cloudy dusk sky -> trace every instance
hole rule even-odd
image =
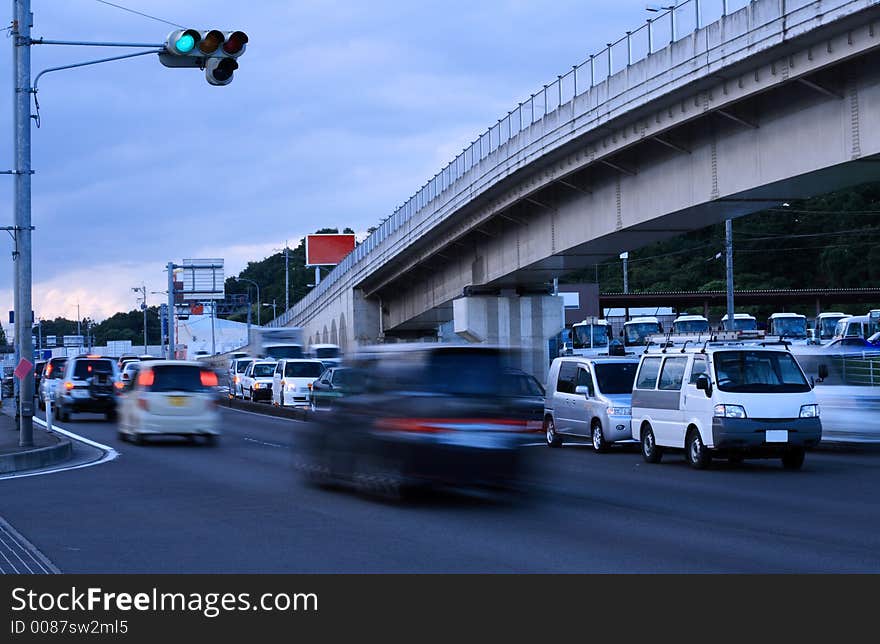
[[[79,301],[81,314],[100,320],[116,311],[135,309],[137,296],[130,288],[144,282],[153,292],[165,289],[165,263],[186,258],[223,257],[230,275],[319,227],[351,227],[360,232],[381,221],[482,131],[527,96],[648,18],[644,2],[455,0],[404,3],[396,1],[227,1],[117,0],[118,4],[191,28],[243,29],[251,40],[230,86],[210,87],[199,69],[166,69],[152,56],[45,75],[39,85],[41,129],[33,129],[34,308],[38,318],[75,317]],[[33,0],[34,38],[161,43],[173,26],[114,8],[96,0]],[[122,50],[42,45],[32,48],[32,75],[49,67],[120,54]],[[0,102],[0,140],[6,150],[7,168],[12,168],[12,41],[7,38],[0,59],[0,78],[6,79],[7,100]],[[12,241],[5,236],[5,269],[0,270],[0,298],[12,309]],[[0,178],[0,196],[7,225],[13,225],[11,178]]]

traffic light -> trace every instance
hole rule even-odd
[[[242,31],[234,31],[224,32],[216,29],[201,31],[193,29],[182,29],[171,32],[166,39],[164,50],[160,55],[160,62],[167,67],[197,67],[205,70],[206,78],[209,84],[217,86],[228,85],[232,80],[234,71],[239,67],[236,59],[244,53],[249,37]]]

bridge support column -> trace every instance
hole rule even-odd
[[[501,296],[481,295],[460,298],[453,301],[454,329],[455,333],[469,342],[492,344],[521,350],[521,369],[536,376],[541,382],[545,382],[551,359],[548,341],[564,328],[564,302],[561,296],[542,295],[528,296]]]
[[[351,321],[352,331],[352,336],[345,338],[348,346],[342,347],[343,351],[352,351],[358,346],[372,345],[380,341],[382,330],[380,320],[381,313],[379,300],[365,298],[361,289],[354,289],[352,299],[352,317]]]

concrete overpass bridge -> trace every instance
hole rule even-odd
[[[301,326],[310,342],[336,342],[346,349],[390,339],[436,336],[439,325],[451,324],[459,338],[530,348],[525,367],[540,375],[547,367],[547,341],[563,327],[563,306],[547,287],[553,279],[655,241],[772,206],[880,178],[880,0],[758,0],[751,2],[690,0],[602,50],[526,99],[484,132],[390,216],[314,290],[271,324]]]

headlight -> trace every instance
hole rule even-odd
[[[817,404],[801,405],[799,417],[802,418],[819,418],[819,407]]]
[[[608,407],[606,411],[609,416],[631,416],[631,407]]]
[[[720,404],[714,407],[714,417],[739,418],[747,418],[746,412],[742,406],[736,405],[728,405]]]

